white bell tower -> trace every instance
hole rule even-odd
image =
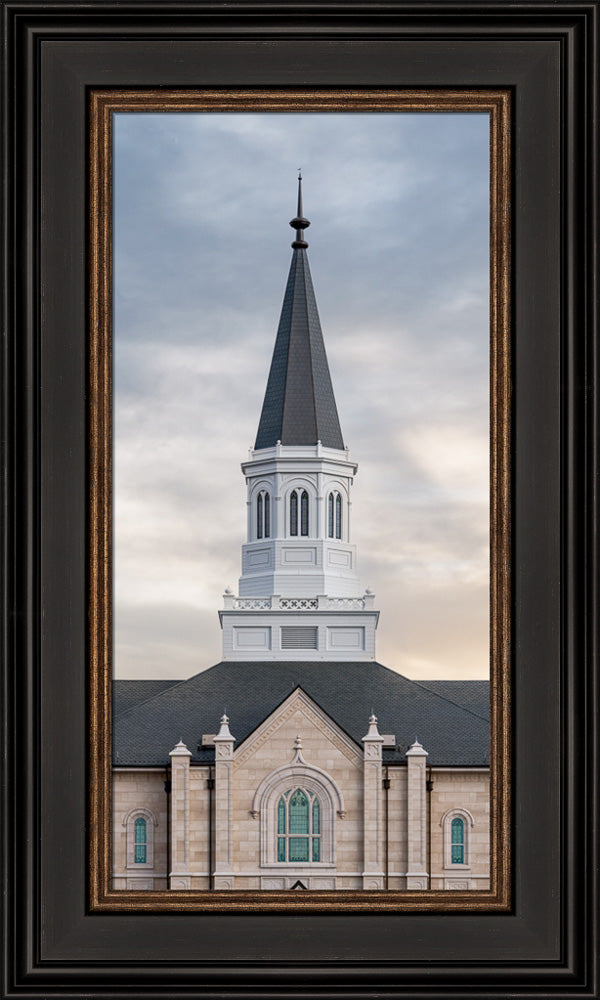
[[[374,595],[361,589],[356,553],[350,534],[351,489],[358,465],[350,461],[343,440],[321,330],[303,233],[310,224],[302,215],[301,175],[298,180],[298,214],[289,224],[296,230],[293,254],[255,446],[242,468],[247,484],[247,540],[242,547],[242,574],[239,581],[239,597],[226,592],[224,608],[219,614],[223,633],[223,660],[374,660],[378,612],[374,610]]]

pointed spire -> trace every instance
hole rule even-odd
[[[306,251],[307,243],[302,238],[303,231],[310,223],[302,214],[301,174],[298,179],[298,215],[289,224],[296,229],[297,239],[292,243],[293,253],[255,445],[255,449],[274,447],[279,442],[283,445],[315,445],[320,441],[324,447],[344,450],[344,446]]]
[[[303,230],[310,226],[310,222],[303,216],[302,201],[302,178],[301,171],[299,168],[298,183],[298,194],[297,215],[294,219],[290,221],[290,226],[296,230],[296,240],[290,245],[295,249],[306,249],[309,245],[303,238]]]

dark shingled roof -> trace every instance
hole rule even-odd
[[[417,737],[429,754],[428,763],[439,766],[487,766],[489,757],[489,727],[486,719],[438,693],[375,662],[230,662],[220,663],[188,679],[171,685],[162,692],[113,718],[113,756],[115,766],[163,766],[175,744],[182,739],[192,754],[192,762],[208,762],[214,758],[213,748],[197,750],[203,734],[218,732],[220,717],[226,709],[237,747],[299,686],[361,747],[362,737],[367,733],[369,716],[374,709],[381,734],[395,734],[401,752],[385,750],[384,759],[405,763],[404,753]],[[460,682],[463,686],[486,682]]]
[[[275,446],[278,440],[284,445],[314,445],[320,440],[323,446],[343,450],[344,446],[323,339],[306,249],[295,248],[293,255],[255,445],[259,449]]]
[[[112,689],[113,703],[113,716],[117,715],[152,697],[178,682],[172,679],[150,680],[124,680],[114,680]]]
[[[489,681],[485,680],[455,680],[451,681],[427,680],[420,680],[419,684],[428,689],[489,721],[490,705]]]

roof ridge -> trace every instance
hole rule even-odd
[[[432,689],[424,687],[423,684],[418,681],[411,681],[423,690],[457,707],[479,719],[489,724],[489,719],[486,717],[447,697]],[[479,678],[475,680],[485,682],[485,679]],[[462,683],[468,683],[469,679],[464,679]],[[489,680],[487,682],[489,686]]]

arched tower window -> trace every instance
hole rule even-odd
[[[147,825],[146,821],[142,816],[135,819],[134,828],[134,864],[147,864]]]
[[[318,797],[307,789],[297,788],[295,790],[289,789],[280,797],[277,807],[277,862],[296,863],[321,862],[321,809]]]
[[[270,495],[266,490],[262,490],[258,493],[256,508],[256,535],[257,539],[266,538],[270,538]]]
[[[465,845],[464,830],[464,823],[463,819],[459,817],[455,817],[452,821],[451,826],[451,864],[464,864],[464,849]]]
[[[341,539],[342,535],[342,500],[340,492],[331,492],[328,497],[328,537],[332,538]]]
[[[296,490],[291,493],[290,502],[290,535],[297,536],[298,532],[298,494]]]
[[[309,498],[307,490],[293,490],[290,496],[290,536],[297,536],[299,533],[303,536],[308,536],[309,532]]]
[[[263,536],[263,492],[260,492],[257,499],[257,506],[256,510],[257,514],[257,539],[261,539]]]
[[[303,490],[301,496],[301,536],[308,536],[309,530],[308,532],[309,514],[308,508],[309,500],[307,490]]]

